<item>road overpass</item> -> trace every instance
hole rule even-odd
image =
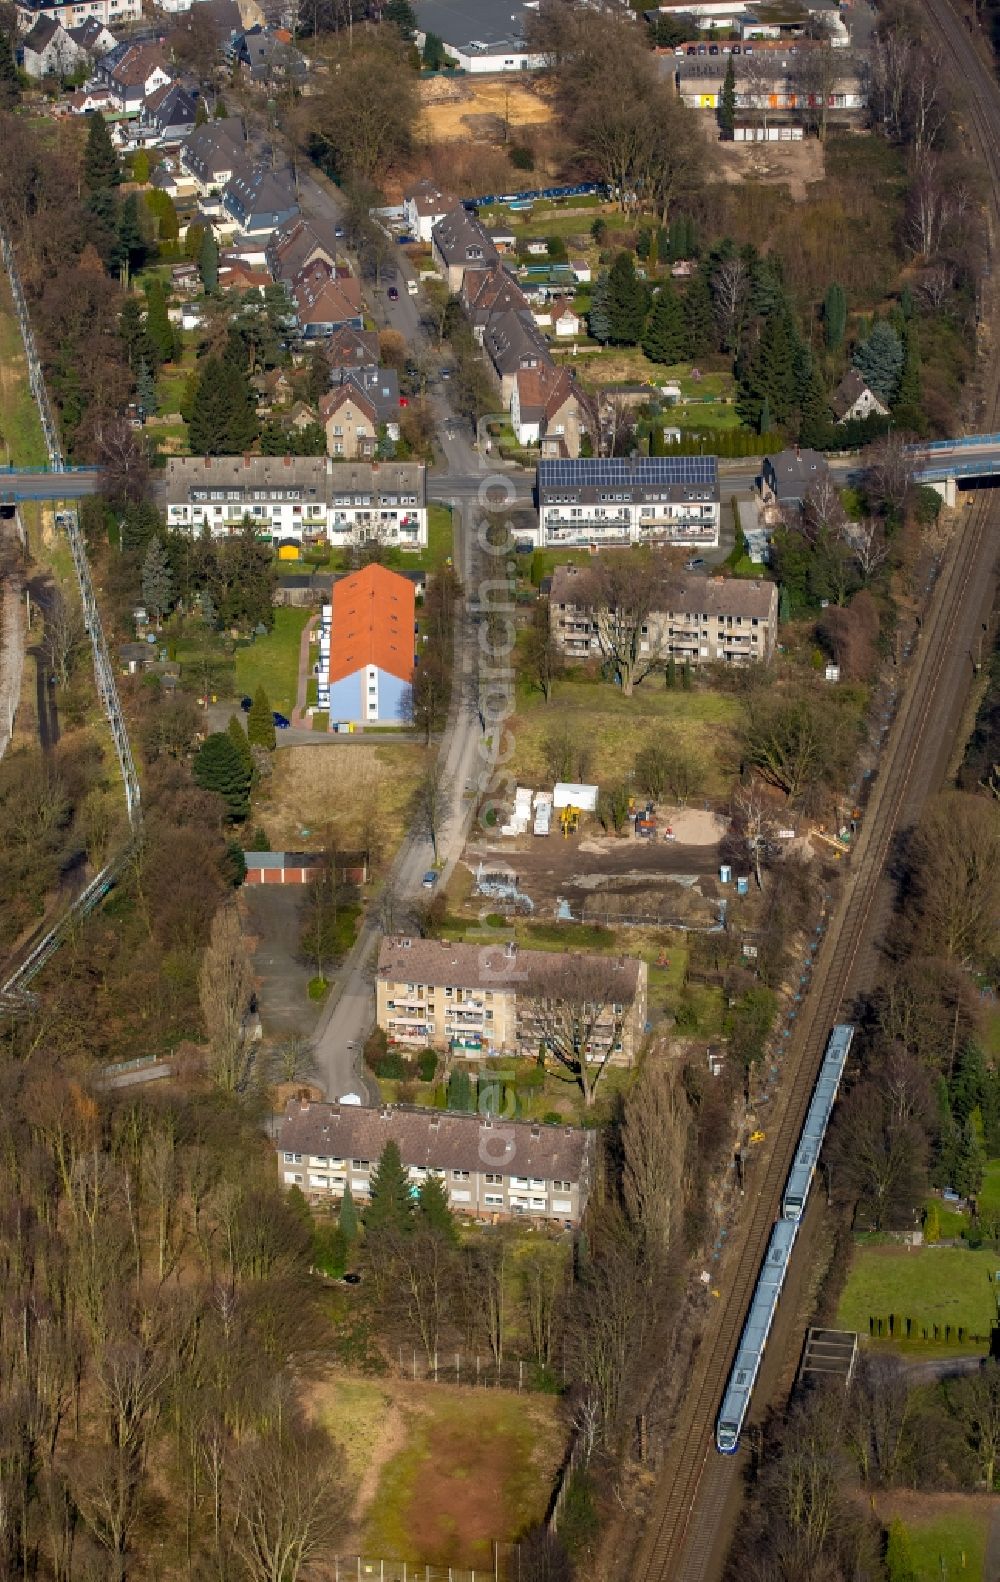
[[[911,451],[916,465],[914,475],[915,481],[935,487],[949,505],[954,505],[956,488],[960,485],[968,487],[985,483],[1000,477],[1000,434],[975,434],[960,438],[933,442],[912,447]]]
[[[19,467],[0,467],[0,507],[33,501],[71,501],[99,492],[101,475],[100,469],[93,467],[70,467],[60,470],[44,467],[29,468]]]

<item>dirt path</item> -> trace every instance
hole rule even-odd
[[[4,754],[13,734],[13,722],[20,695],[24,654],[24,611],[22,603],[23,584],[20,569],[16,526],[12,519],[5,519],[0,524],[0,576],[3,582],[2,610],[0,614],[0,759]]]
[[[307,706],[307,693],[308,681],[311,676],[310,651],[310,636],[321,618],[317,614],[310,617],[303,630],[300,642],[299,665],[296,702],[292,712],[292,723],[296,726],[309,726],[312,722],[305,713]]]

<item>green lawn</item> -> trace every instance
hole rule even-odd
[[[938,1517],[924,1523],[913,1519],[905,1520],[915,1582],[942,1582],[943,1578],[963,1582],[987,1582],[985,1575],[985,1559],[991,1512],[985,1507],[980,1511],[966,1509]]]
[[[994,1159],[987,1162],[981,1187],[977,1197],[979,1212],[984,1215],[1000,1215],[1000,1159]]]
[[[265,688],[273,709],[290,716],[296,700],[301,634],[311,612],[299,608],[285,606],[274,609],[274,629],[265,637],[259,637],[236,652],[235,671],[237,690],[252,695],[259,685]]]
[[[715,432],[738,428],[742,425],[736,407],[732,404],[715,403],[711,404],[682,403],[666,408],[666,420],[668,425],[678,427],[687,432],[711,431]]]
[[[492,1568],[492,1540],[509,1541],[543,1518],[564,1439],[554,1399],[542,1395],[524,1396],[497,1389],[470,1389],[432,1384],[373,1383],[338,1378],[324,1390],[321,1411],[336,1439],[345,1446],[349,1471],[358,1479],[368,1466],[381,1464],[373,1497],[360,1515],[364,1553],[433,1564]]]
[[[1000,1008],[988,1013],[985,1019],[983,1043],[984,1051],[989,1058],[1000,1059]]]
[[[22,340],[14,314],[8,286],[5,278],[0,285],[0,463],[12,462],[24,466],[41,466],[47,463],[48,455],[34,400],[29,387]]]
[[[996,1319],[995,1288],[990,1278],[1000,1267],[1000,1256],[994,1251],[935,1246],[912,1249],[898,1245],[868,1245],[856,1247],[838,1310],[838,1325],[868,1336],[870,1316],[912,1318],[918,1326],[952,1325],[952,1336],[959,1325],[971,1333],[987,1338]]]
[[[539,693],[518,693],[516,718],[511,722],[515,745],[510,771],[521,784],[542,784],[549,777],[544,743],[550,732],[568,725],[591,752],[586,779],[609,785],[630,773],[639,747],[667,729],[704,763],[704,776],[698,792],[708,797],[722,794],[730,784],[734,728],[741,714],[737,699],[705,690],[666,690],[662,678],[649,678],[628,699],[610,682],[565,681],[557,684],[551,704],[545,706]]]
[[[452,512],[449,506],[435,502],[428,505],[428,549],[416,557],[405,555],[401,557],[401,566],[404,570],[407,565],[417,565],[432,571],[440,569],[453,554],[453,533]]]

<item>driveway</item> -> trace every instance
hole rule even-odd
[[[301,886],[247,885],[242,891],[247,911],[247,929],[257,942],[252,964],[258,983],[259,1012],[265,1037],[269,1042],[278,1042],[295,1034],[307,1037],[312,1033],[315,1019],[315,1004],[308,999],[307,990],[312,971],[298,956],[299,910],[304,892]]]

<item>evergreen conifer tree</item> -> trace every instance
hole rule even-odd
[[[637,277],[632,254],[622,251],[618,255],[609,273],[609,297],[608,310],[611,342],[615,344],[636,345],[642,337],[648,306],[648,294],[645,284]]]
[[[395,25],[404,41],[409,43],[414,40],[416,28],[416,16],[412,6],[408,0],[389,0],[382,12],[383,19]]]
[[[227,733],[241,756],[250,775],[252,784],[255,770],[252,748],[241,720],[235,714],[230,717]]]
[[[213,296],[218,288],[218,248],[212,228],[208,226],[204,230],[198,262],[200,275],[206,293]]]
[[[229,819],[234,822],[245,819],[249,812],[250,775],[242,757],[226,732],[217,732],[208,736],[199,749],[194,761],[193,772],[195,782],[203,789],[218,793],[225,803]]]
[[[146,287],[146,331],[154,350],[158,365],[172,360],[175,350],[175,334],[174,327],[169,320],[166,296],[163,284],[160,280],[153,279]]]
[[[147,417],[156,414],[158,407],[158,401],[155,378],[148,363],[143,360],[136,371],[136,400]]]
[[[349,1179],[345,1184],[344,1193],[341,1201],[339,1213],[339,1227],[348,1246],[352,1245],[357,1237],[359,1225],[357,1210],[351,1190]]]
[[[689,353],[694,358],[706,355],[716,347],[718,340],[710,288],[704,269],[700,269],[691,280],[684,297],[684,312],[688,335]]]
[[[271,705],[264,687],[258,687],[253,699],[253,703],[248,716],[247,731],[249,743],[273,751],[276,746],[276,733]]]
[[[371,1175],[369,1203],[365,1215],[365,1225],[368,1233],[383,1231],[406,1234],[412,1226],[412,1204],[408,1175],[402,1164],[399,1148],[395,1142],[389,1141],[385,1145],[378,1165]]]
[[[21,92],[21,85],[10,34],[0,27],[0,109],[12,110],[20,100]]]
[[[788,588],[782,583],[779,595],[779,621],[783,624],[788,622],[792,616],[791,600]]]
[[[720,95],[718,110],[718,123],[724,139],[731,140],[734,136],[736,112],[736,81],[733,57],[730,53]]]
[[[196,109],[195,126],[198,127],[206,125],[209,120],[208,110],[203,98],[199,98]]]
[[[86,187],[92,193],[115,187],[121,183],[122,175],[117,154],[113,145],[107,125],[102,114],[98,111],[89,118],[89,131],[83,159],[83,176]]]
[[[472,1098],[471,1082],[469,1074],[463,1067],[457,1067],[451,1074],[448,1081],[447,1098],[447,1106],[449,1110],[460,1111],[471,1111],[473,1107]]]
[[[654,301],[645,329],[642,342],[643,350],[651,361],[668,365],[684,360],[688,350],[688,335],[682,306],[672,286],[666,283],[660,290]]]
[[[772,427],[773,420],[769,400],[766,393],[761,404],[758,428],[759,433],[762,435],[770,432]]]
[[[173,599],[173,579],[169,560],[162,540],[157,536],[150,540],[143,563],[141,579],[143,599],[146,607],[158,622],[168,613]]]
[[[227,118],[229,113],[224,99],[220,95],[216,100],[213,112],[213,119],[219,120]]]
[[[838,283],[834,282],[828,288],[824,299],[823,310],[824,332],[827,348],[832,351],[837,351],[843,342],[847,319],[847,303],[845,291]]]
[[[593,285],[590,307],[588,311],[588,326],[591,337],[601,343],[607,343],[611,335],[610,308],[610,290],[609,275],[607,269],[601,269]]]
[[[853,364],[861,373],[871,390],[886,403],[894,403],[904,363],[904,349],[896,330],[886,320],[878,320],[873,324],[870,334],[855,350]]]
[[[896,398],[895,413],[897,421],[908,427],[918,428],[922,425],[921,405],[920,353],[917,326],[911,322],[906,324],[904,340],[904,358]]]
[[[132,157],[132,179],[137,183],[144,185],[148,183],[150,178],[150,164],[148,152],[144,149],[138,149]]]
[[[211,354],[201,365],[193,397],[189,427],[189,442],[193,454],[202,455],[240,454],[252,444],[259,430],[252,387],[245,372],[227,359]]]
[[[457,1243],[457,1227],[450,1209],[447,1191],[440,1177],[430,1174],[421,1185],[418,1196],[416,1210],[417,1222],[427,1229],[439,1233],[451,1244]]]

